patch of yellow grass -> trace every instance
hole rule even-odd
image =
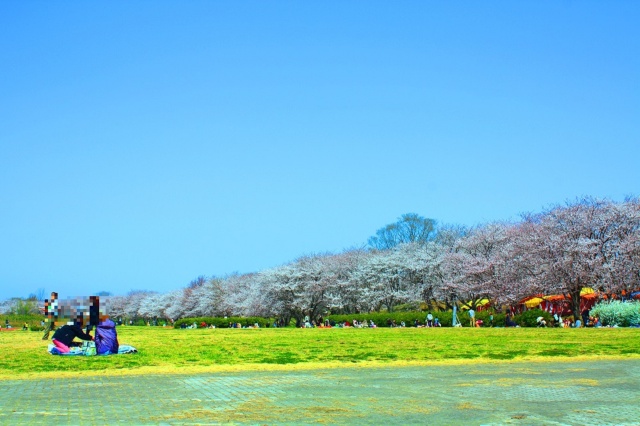
[[[424,366],[469,365],[470,361],[453,359],[452,360],[416,361],[365,361],[357,363],[343,362],[311,362],[295,364],[249,364],[227,365],[193,366],[146,366],[133,369],[120,369],[89,371],[32,372],[13,374],[5,372],[0,372],[0,380],[13,380],[51,378],[69,378],[119,376],[200,374],[213,373],[294,371],[305,371],[346,368],[355,369]],[[563,363],[600,360],[625,360],[631,358],[640,358],[640,356],[630,357],[609,356],[589,357],[585,356],[568,359],[545,358],[541,357],[518,360],[497,361],[493,360],[473,360],[473,364],[494,365],[507,364],[519,364],[523,365],[522,371],[529,371],[531,362],[538,364],[538,368],[544,369],[544,364],[552,363]],[[491,370],[485,370],[482,374],[491,374]],[[500,376],[501,372],[496,370],[495,374]]]
[[[475,410],[480,408],[476,406],[471,403],[467,402],[464,402],[456,404],[456,409],[461,410]]]

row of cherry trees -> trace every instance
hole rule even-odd
[[[390,311],[400,304],[424,302],[432,306],[451,307],[455,304],[467,304],[474,307],[481,299],[489,298],[495,306],[509,305],[533,294],[565,294],[572,302],[574,315],[578,316],[580,291],[587,286],[609,294],[627,294],[640,288],[640,201],[635,198],[618,203],[606,200],[584,199],[566,205],[552,207],[540,213],[524,215],[517,223],[491,223],[473,228],[443,227],[428,241],[401,244],[385,250],[351,250],[336,254],[320,254],[302,257],[288,264],[256,273],[216,278],[199,278],[185,288],[163,294],[141,291],[109,298],[109,309],[112,316],[174,319],[203,316],[277,316],[287,321],[293,318],[299,321],[305,316],[317,318],[329,312],[354,313],[386,309]]]

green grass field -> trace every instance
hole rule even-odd
[[[172,373],[235,370],[314,368],[349,366],[401,365],[414,364],[507,361],[530,361],[612,358],[640,358],[640,329],[605,329],[449,328],[431,329],[417,328],[339,329],[190,329],[177,330],[159,327],[125,327],[118,327],[119,343],[133,345],[139,350],[139,354],[99,357],[63,357],[49,355],[46,351],[47,342],[41,340],[41,333],[29,331],[0,331],[0,346],[4,355],[0,358],[0,379],[57,376]]]

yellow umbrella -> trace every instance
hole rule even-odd
[[[542,302],[544,301],[544,299],[539,297],[534,297],[530,299],[525,301],[524,303],[527,308],[531,308],[536,307]]]
[[[489,299],[485,298],[480,300],[476,303],[477,308],[478,307],[481,307],[489,303],[490,302]],[[468,304],[463,305],[460,309],[463,310],[468,310],[472,303],[472,301],[470,301],[466,303]]]

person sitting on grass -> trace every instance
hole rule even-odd
[[[79,346],[79,342],[74,342],[74,338],[78,337],[79,339],[87,341],[92,341],[93,337],[87,333],[84,333],[81,327],[82,322],[78,320],[71,322],[57,329],[52,338],[52,342],[61,353],[70,353],[70,346]]]
[[[540,316],[536,318],[537,326],[538,327],[546,327],[546,322],[544,318],[545,317]]]
[[[96,348],[96,352],[98,355],[117,354],[118,352],[119,344],[115,327],[116,327],[115,323],[106,315],[101,317],[96,329],[95,338]]]

